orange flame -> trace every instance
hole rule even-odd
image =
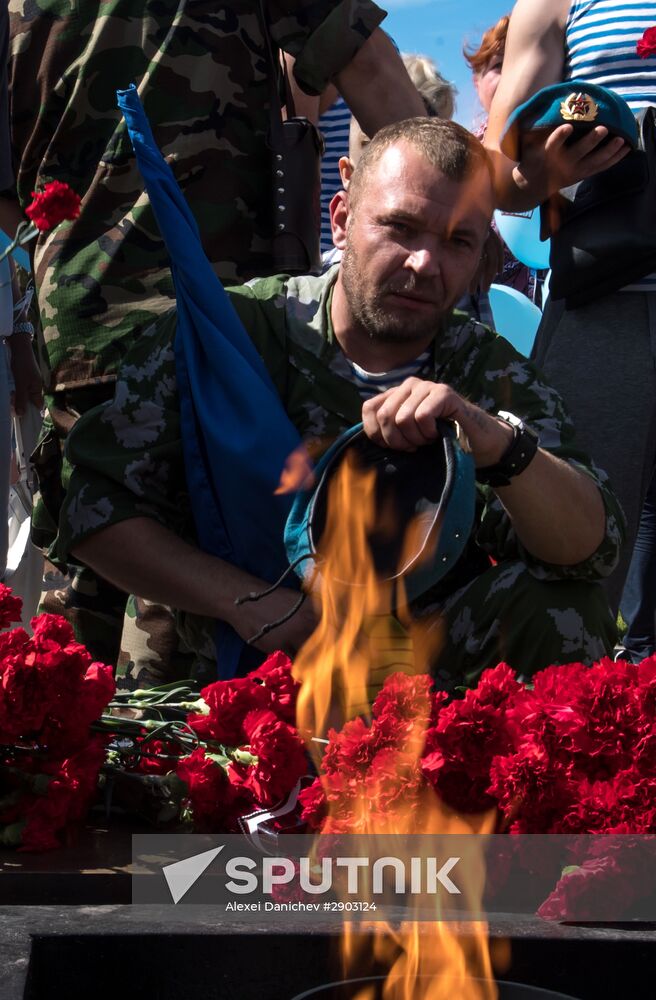
[[[427,673],[441,636],[439,629],[418,628],[405,608],[392,614],[394,595],[391,583],[378,579],[370,546],[371,532],[398,530],[391,511],[383,512],[388,520],[381,526],[381,511],[375,505],[375,471],[360,470],[348,454],[331,481],[325,531],[318,547],[322,558],[320,582],[314,593],[320,623],[295,660],[294,674],[302,684],[296,717],[300,730],[320,736],[358,714],[369,715],[372,703],[387,676],[400,671],[408,674]],[[343,955],[345,979],[380,973],[381,964],[389,973],[382,993],[386,1000],[492,1000],[498,995],[490,963],[486,924],[470,923],[464,929],[440,920],[439,908],[432,923],[411,918],[396,929],[383,923],[345,927]],[[371,834],[438,834],[492,832],[495,816],[459,818],[441,803],[431,788],[425,787],[418,795],[385,810],[384,776],[379,787],[370,785],[355,806],[354,830]],[[397,758],[400,766],[410,774],[422,755],[429,715],[428,703],[408,731]],[[484,864],[469,864],[470,884],[460,891],[467,893],[468,912],[479,912],[484,882]],[[363,986],[353,1000],[374,1000],[374,987]],[[413,543],[410,528],[404,550]]]
[[[281,495],[313,487],[315,479],[311,459],[305,446],[301,445],[292,451],[286,460],[284,469],[282,471],[279,485],[274,492],[274,495]]]

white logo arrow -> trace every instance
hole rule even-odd
[[[196,882],[223,849],[224,844],[216,848],[190,857],[163,867],[162,870],[175,905],[183,897]]]

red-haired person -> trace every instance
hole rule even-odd
[[[486,114],[486,120],[482,130],[486,129],[487,119],[494,95],[500,79],[505,51],[505,44],[510,19],[509,15],[504,15],[498,22],[484,33],[478,48],[468,50],[466,46],[462,52],[472,71],[474,84],[481,104]]]

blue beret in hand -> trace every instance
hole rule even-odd
[[[501,135],[500,147],[503,153],[512,160],[520,161],[522,153],[522,140],[525,133],[541,129],[551,131],[564,124],[571,124],[574,129],[573,140],[578,139],[584,133],[599,125],[606,126],[610,136],[621,136],[634,150],[638,143],[638,132],[634,115],[626,101],[613,91],[580,79],[572,79],[543,88],[512,112]]]

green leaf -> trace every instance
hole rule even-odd
[[[223,768],[227,767],[231,763],[230,758],[223,754],[213,753],[206,751],[205,753],[205,757],[210,759],[218,765]]]
[[[27,821],[23,820],[0,827],[0,845],[7,847],[17,847],[21,845],[23,831],[27,825]]]

